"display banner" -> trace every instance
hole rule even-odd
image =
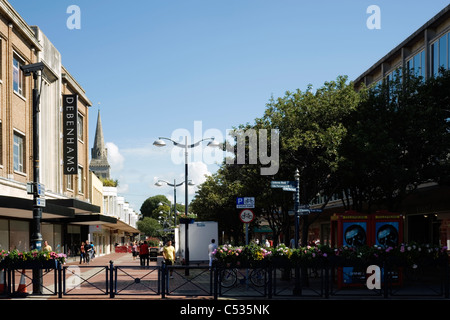
[[[63,95],[63,154],[64,170],[64,174],[70,175],[77,174],[78,160],[78,145],[77,132],[78,114],[77,107],[78,95],[73,94],[71,95]]]

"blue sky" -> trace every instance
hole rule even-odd
[[[156,179],[181,182],[184,178],[184,160],[176,162],[173,147],[157,148],[151,144],[159,136],[172,137],[182,129],[194,137],[205,137],[210,133],[221,133],[225,136],[227,129],[249,122],[262,115],[271,96],[282,97],[287,90],[304,89],[311,83],[316,88],[340,75],[354,79],[425,23],[448,4],[447,0],[420,1],[414,0],[379,1],[373,0],[328,0],[312,1],[290,0],[49,0],[9,0],[12,5],[29,25],[38,25],[61,53],[63,64],[81,85],[92,102],[89,122],[90,148],[92,146],[98,109],[100,109],[105,140],[108,144],[113,178],[119,180],[121,193],[137,212],[143,201],[150,196],[162,193],[172,199],[173,189],[169,187],[154,187]],[[202,183],[203,174],[215,172],[219,166],[191,157],[190,176],[197,184]],[[370,15],[366,11],[370,5],[378,5],[381,11],[381,29],[369,30],[365,24]],[[81,29],[68,29],[66,23],[71,14],[66,11],[71,4],[80,7]],[[177,190],[177,202],[184,202],[184,187]],[[191,198],[195,191],[192,187]]]

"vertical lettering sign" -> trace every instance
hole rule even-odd
[[[78,97],[75,93],[74,95],[63,95],[63,152],[64,170],[64,174],[70,175],[77,174],[78,155],[77,122],[78,124],[77,117],[78,117],[77,106]]]

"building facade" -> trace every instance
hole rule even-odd
[[[439,68],[450,69],[450,4],[416,31],[354,80],[356,90],[364,86],[378,85],[383,81],[389,81],[397,76],[403,76],[407,73],[401,70],[410,70],[416,75],[426,80],[439,75]],[[439,244],[450,248],[450,188],[430,182],[422,185],[403,202],[401,214],[404,218],[404,241],[412,241]],[[309,230],[309,240],[320,238],[321,243],[331,244],[329,215],[342,212],[342,200],[336,195],[330,199],[323,215]],[[315,205],[320,207],[326,200],[319,196]]]
[[[416,75],[422,77],[426,80],[439,75],[440,68],[450,70],[450,5],[448,5],[420,28],[382,58],[355,80],[356,88],[363,84],[367,86],[390,80],[394,77],[407,73],[403,72],[398,73],[397,70],[407,70]],[[450,248],[450,188],[432,183],[420,186],[418,191],[407,198],[404,204],[402,213],[405,217],[405,240],[413,240],[444,245]]]
[[[62,64],[62,56],[58,50],[38,27],[28,25],[6,0],[0,0],[0,249],[25,251],[30,250],[31,224],[35,205],[32,194],[27,191],[28,184],[33,181],[33,149],[32,92],[34,84],[33,77],[26,76],[20,66],[41,62],[45,65],[45,70],[39,77],[40,102],[39,119],[39,180],[45,191],[45,205],[42,209],[41,228],[42,239],[48,241],[53,250],[73,256],[77,255],[82,241],[89,240],[96,243],[98,253],[108,253],[114,250],[114,235],[125,229],[131,233],[138,233],[137,229],[129,226],[115,217],[102,214],[103,210],[103,186],[97,177],[89,171],[89,141],[88,137],[89,109],[92,104],[81,86]],[[77,157],[77,171],[70,175],[64,173],[64,165],[63,96],[70,94],[77,95],[77,130],[76,135]]]

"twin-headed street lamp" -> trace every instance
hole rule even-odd
[[[174,212],[174,228],[176,225],[176,215],[177,211],[176,206],[176,187],[178,187],[186,183],[183,180],[181,183],[177,184],[175,178],[173,184],[161,179],[160,179],[154,184],[159,187],[160,187],[164,185],[165,184],[169,186],[173,187],[174,197],[173,214]],[[193,186],[196,184],[189,180],[188,182],[188,186]]]
[[[207,146],[212,147],[219,147],[220,143],[214,140],[214,137],[208,138],[203,139],[197,142],[192,144],[188,144],[188,138],[186,135],[185,139],[185,143],[180,143],[168,138],[160,137],[152,144],[158,147],[162,147],[166,146],[165,139],[173,143],[173,145],[185,149],[185,182],[184,180],[185,188],[185,211],[186,217],[188,214],[188,188],[189,184],[188,173],[188,149],[198,146],[201,142],[210,140]],[[186,224],[185,233],[185,262],[187,266],[189,265],[189,258],[188,235],[188,224]],[[186,270],[186,274],[188,274],[188,268]]]

